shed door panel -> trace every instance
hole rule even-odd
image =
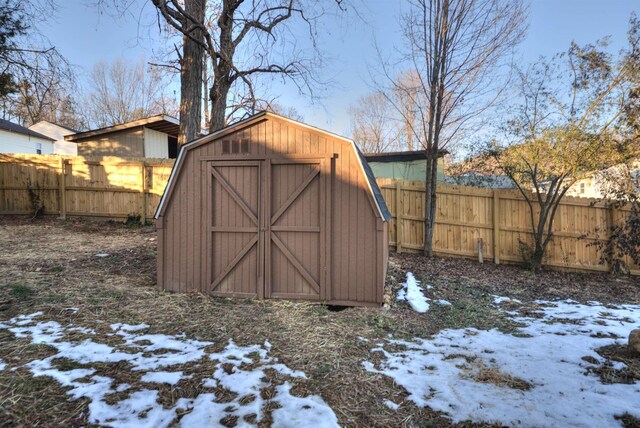
[[[297,161],[296,163],[272,161],[270,169],[270,185],[268,201],[269,207],[267,244],[267,280],[265,286],[265,297],[273,297],[315,299],[321,298],[321,289],[323,285],[321,267],[323,263],[322,250],[323,216],[321,212],[323,202],[321,187],[321,173],[322,160]]]
[[[260,204],[260,164],[256,162],[210,163],[211,184],[210,191],[211,202],[210,206],[211,224],[211,292],[218,295],[229,296],[254,297],[261,295],[262,285],[259,272],[261,260],[259,246]]]

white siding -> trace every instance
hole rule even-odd
[[[75,133],[68,129],[47,121],[41,121],[29,127],[29,129],[54,139],[56,140],[53,146],[53,153],[63,155],[77,155],[77,145],[76,143],[64,140],[64,136]]]
[[[36,154],[39,147],[41,150],[41,154],[53,154],[53,142],[51,141],[13,132],[2,130],[0,130],[0,153]]]
[[[151,158],[168,158],[168,134],[144,127],[144,157]]]

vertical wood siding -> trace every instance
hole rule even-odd
[[[170,290],[210,292],[207,278],[212,278],[211,266],[225,266],[232,256],[216,248],[215,237],[211,238],[205,223],[207,198],[215,198],[211,202],[213,219],[226,215],[223,211],[234,204],[228,201],[228,193],[209,189],[209,178],[200,158],[223,156],[223,141],[237,142],[248,141],[248,156],[268,156],[287,159],[287,155],[337,154],[337,159],[329,159],[321,177],[329,175],[333,163],[335,177],[330,189],[320,193],[321,179],[315,178],[274,225],[279,226],[317,228],[324,219],[322,228],[330,232],[324,249],[320,247],[320,235],[315,232],[273,232],[296,257],[314,280],[320,281],[324,274],[321,258],[327,267],[326,290],[323,300],[338,303],[361,304],[381,304],[385,270],[380,266],[386,262],[386,228],[378,225],[377,213],[368,190],[366,178],[350,143],[273,117],[269,118],[216,140],[188,150],[180,173],[175,178],[174,191],[161,220],[164,246],[162,259],[163,287]],[[275,294],[304,296],[313,294],[308,280],[285,259],[279,246],[266,243],[264,251],[272,251],[271,265],[264,268],[274,273],[272,290]],[[286,198],[316,165],[295,164],[275,164],[271,166],[273,188],[268,192],[270,200],[266,201],[274,213]],[[223,285],[249,292],[252,279],[261,274],[251,269],[259,252],[256,248],[241,262],[247,265],[228,276],[226,284],[239,283],[247,285]],[[256,179],[233,175],[234,187],[244,194],[251,194]],[[248,236],[229,243],[229,253],[237,255]],[[321,218],[320,211],[323,206],[331,206],[332,210]]]

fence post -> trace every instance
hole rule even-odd
[[[141,191],[140,196],[141,202],[140,221],[143,226],[146,222],[147,210],[146,189],[146,185],[147,179],[145,162],[143,160],[141,163],[141,184],[140,189]]]
[[[66,161],[63,157],[60,160],[59,189],[59,209],[60,219],[65,220],[66,218]]]
[[[606,239],[608,240],[611,236],[612,231],[615,224],[615,207],[613,203],[609,203],[607,207],[606,224]],[[608,272],[612,272],[612,264],[607,262],[607,268]]]
[[[495,264],[500,264],[500,240],[499,209],[500,199],[499,192],[496,188],[493,191],[493,215],[492,219],[493,223],[493,252],[494,260]]]
[[[396,183],[396,234],[396,249],[397,253],[402,253],[402,213],[403,211],[402,206],[402,202],[401,193],[402,189],[400,180],[397,180]]]

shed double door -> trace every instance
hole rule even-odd
[[[209,177],[207,223],[211,225],[207,248],[208,272],[211,293],[219,296],[325,300],[328,269],[327,235],[330,225],[328,190],[331,182],[331,161],[326,158],[304,159],[273,159],[242,161],[217,161],[205,162],[203,167]]]

